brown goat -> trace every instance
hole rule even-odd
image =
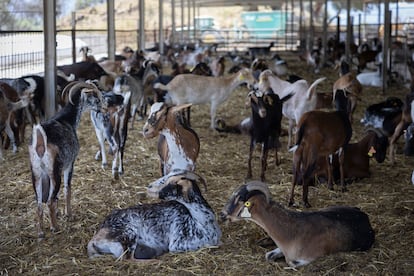
[[[352,117],[357,105],[357,101],[361,99],[362,90],[362,86],[361,84],[356,77],[352,72],[348,72],[340,77],[334,84],[333,87],[333,99],[335,99],[335,94],[337,90],[343,90],[345,91],[350,103],[349,110],[347,110],[349,117],[350,122],[352,122]]]
[[[399,122],[395,128],[394,132],[390,138],[389,152],[389,156],[391,163],[395,163],[395,145],[400,136],[403,134],[403,130],[407,129],[408,126],[413,122],[412,119],[411,115],[412,109],[411,110],[412,103],[414,100],[414,93],[412,92],[409,94],[407,94],[403,105],[402,111],[401,118]]]
[[[388,145],[388,137],[383,134],[380,130],[372,128],[368,128],[365,135],[356,143],[351,143],[346,146],[344,150],[344,162],[343,167],[345,179],[354,180],[370,177],[369,163],[371,158],[375,158],[378,163],[382,163],[385,159]],[[315,174],[318,178],[327,177],[327,170],[326,163],[324,158],[319,158],[318,163],[318,167]],[[332,161],[333,165],[333,174],[334,180],[339,179],[339,169],[338,156],[336,153]]]
[[[200,143],[199,138],[196,132],[188,126],[182,115],[182,110],[189,108],[192,104],[186,104],[178,106],[168,106],[167,104],[160,102],[152,104],[150,114],[143,128],[143,134],[145,138],[152,138],[159,135],[158,146],[158,152],[160,159],[160,168],[162,176],[167,174],[176,169],[194,171],[196,166],[196,160],[198,156],[200,148]]]
[[[262,228],[279,247],[266,253],[266,261],[275,261],[279,258],[284,257],[288,265],[292,267],[304,266],[321,257],[339,252],[354,251],[365,251],[372,247],[375,240],[375,233],[371,226],[368,215],[358,208],[346,206],[335,206],[310,212],[297,212],[286,209],[278,203],[272,200],[268,186],[264,182],[252,181],[238,187],[230,197],[223,209],[220,216],[222,220],[238,221],[243,220],[252,221]]]
[[[343,149],[348,143],[352,135],[352,128],[346,113],[340,111],[328,112],[316,110],[304,113],[298,125],[297,140],[295,147],[293,147],[294,152],[293,163],[293,178],[291,192],[289,201],[289,205],[294,205],[294,189],[296,184],[301,180],[303,191],[302,199],[305,207],[310,207],[308,200],[308,187],[313,178],[317,162],[320,157],[325,157],[328,170],[328,187],[333,189],[332,165],[329,161],[329,156],[339,150],[339,163],[340,169],[342,190],[345,191],[345,186],[343,168],[344,156]]]

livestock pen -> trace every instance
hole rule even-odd
[[[93,160],[98,147],[89,116],[84,113],[78,131],[81,148],[75,166],[72,187],[72,202],[73,218],[68,221],[62,214],[62,205],[59,212],[58,223],[61,228],[57,234],[46,230],[46,240],[38,241],[35,226],[35,202],[30,173],[27,141],[23,144],[18,153],[13,155],[9,149],[5,151],[5,160],[0,165],[0,181],[3,185],[0,194],[0,275],[168,275],[357,275],[412,275],[414,268],[414,187],[411,183],[411,173],[414,166],[414,158],[405,156],[400,153],[396,155],[396,164],[392,166],[388,158],[381,164],[371,161],[372,177],[351,183],[344,194],[337,185],[332,192],[323,183],[309,189],[313,210],[334,205],[357,206],[368,214],[376,234],[376,240],[370,251],[333,254],[297,269],[288,268],[283,258],[273,263],[266,262],[264,255],[269,249],[258,245],[257,241],[267,236],[255,223],[220,224],[223,235],[221,246],[184,253],[169,253],[159,257],[158,261],[139,263],[109,258],[89,259],[87,255],[87,244],[99,227],[104,218],[114,209],[152,201],[144,195],[148,184],[159,178],[158,160],[156,140],[145,140],[142,134],[143,121],[138,121],[129,133],[128,142],[125,152],[125,174],[118,180],[113,180],[110,169],[103,171],[100,162]],[[244,182],[250,137],[237,134],[221,134],[209,128],[210,118],[208,105],[192,106],[192,127],[199,135],[201,146],[196,172],[206,179],[208,189],[202,193],[217,215],[234,189]],[[266,177],[273,199],[287,206],[292,177],[292,153],[286,150],[287,136],[282,136],[280,154],[281,164],[275,168],[271,155]],[[363,94],[354,114],[352,142],[363,136],[363,127],[359,121],[368,105],[381,101],[388,96],[403,97],[409,90],[400,86],[391,86],[383,95],[380,88],[364,87]],[[281,57],[287,61],[290,70],[310,81],[325,75],[327,79],[317,87],[319,92],[330,92],[338,74],[330,68],[323,68],[319,74],[310,73],[305,63],[301,61],[292,53],[280,52]],[[237,123],[251,113],[244,106],[248,90],[242,86],[218,109],[217,114],[229,123]],[[255,156],[253,168],[260,168],[259,154]],[[282,119],[283,128],[287,129],[287,119]],[[403,138],[399,139],[398,148],[402,149]],[[297,195],[303,190],[299,187],[296,191]]]

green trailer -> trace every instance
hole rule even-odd
[[[273,11],[264,11],[244,12],[241,14],[243,23],[247,30],[250,34],[250,37],[259,38],[275,38],[273,37],[284,35],[286,30],[286,13],[283,11],[275,10]]]

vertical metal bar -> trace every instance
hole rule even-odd
[[[171,35],[169,41],[170,45],[173,45],[175,42],[175,34],[176,24],[175,19],[176,15],[175,10],[175,0],[171,0],[171,16],[172,26]]]
[[[114,0],[107,0],[107,32],[108,32],[107,36],[107,40],[108,50],[107,48],[108,54],[108,59],[113,61],[114,59],[115,61],[115,47],[116,43],[115,30],[115,13]]]
[[[163,10],[163,0],[159,0],[159,40],[158,38],[159,44],[159,52],[160,54],[164,54],[164,41],[163,24],[163,15],[164,17]]]
[[[389,9],[389,5],[388,1],[385,1],[384,6],[384,34],[383,49],[383,53],[382,72],[381,72],[383,84],[383,93],[385,93],[387,88],[388,78],[389,53],[390,45],[391,22],[391,12]]]
[[[143,50],[145,49],[145,0],[139,0],[139,45],[138,49]]]
[[[72,46],[72,63],[75,63],[76,61],[76,26],[76,12],[72,12],[71,28]]]
[[[56,4],[55,0],[43,0],[44,20],[44,51],[45,59],[44,63],[45,81],[45,92],[46,106],[45,108],[46,118],[49,118],[55,114],[55,101],[56,79],[56,20],[55,16],[56,8]]]

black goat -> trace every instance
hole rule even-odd
[[[251,138],[250,143],[248,159],[248,170],[246,178],[249,179],[252,177],[252,170],[251,161],[253,152],[255,147],[258,143],[262,144],[261,159],[261,172],[260,177],[263,182],[265,179],[265,173],[267,166],[268,151],[271,149],[275,149],[275,162],[277,166],[279,163],[277,151],[280,146],[280,142],[279,139],[281,131],[282,109],[283,103],[293,95],[290,94],[281,99],[280,99],[278,95],[273,93],[272,89],[270,89],[265,93],[258,91],[251,91],[249,94],[251,108],[252,112],[251,119],[252,124],[249,133]]]
[[[403,104],[402,100],[396,97],[388,97],[386,100],[372,105],[368,106],[361,121],[364,126],[376,128],[381,130],[385,135],[390,136],[394,133],[396,126],[401,119],[402,110]]]
[[[37,203],[37,229],[39,238],[44,238],[43,225],[43,203],[47,203],[49,210],[51,229],[53,231],[57,229],[57,208],[58,194],[60,189],[62,173],[64,177],[64,189],[66,201],[66,214],[71,217],[71,208],[70,204],[71,194],[71,182],[73,171],[75,161],[79,151],[79,143],[76,131],[83,111],[87,109],[97,110],[101,108],[101,96],[100,92],[94,85],[80,82],[76,82],[67,86],[63,92],[68,92],[68,102],[63,109],[50,119],[40,124],[34,126],[30,142],[28,146],[29,150],[32,176],[32,181]]]

